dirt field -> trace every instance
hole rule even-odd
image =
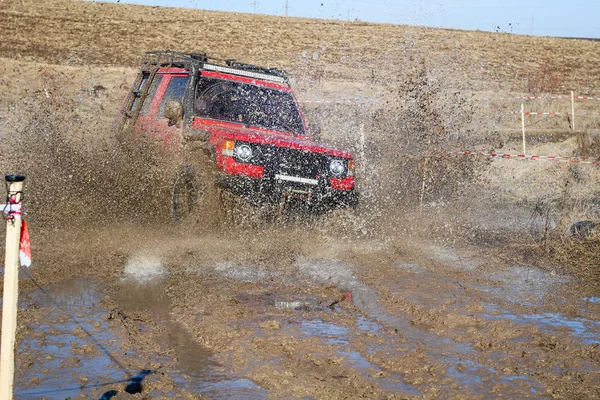
[[[543,64],[559,77],[558,91],[573,90],[582,93],[592,92],[599,85],[598,42],[438,29],[393,25],[276,17],[170,8],[144,7],[99,2],[52,0],[42,2],[31,0],[5,0],[0,5],[0,34],[3,40],[0,46],[0,56],[74,65],[103,65],[135,67],[141,54],[148,49],[165,49],[192,51],[203,50],[214,57],[233,58],[261,65],[277,65],[298,74],[303,50],[311,58],[315,51],[319,58],[311,68],[317,74],[355,81],[360,78],[384,84],[394,84],[393,76],[404,76],[411,60],[427,59],[428,67],[453,79],[452,87],[471,90],[496,89],[526,91],[527,80],[535,78]]]
[[[584,164],[529,162],[448,156],[448,150],[520,151],[520,120],[508,112],[520,107],[520,102],[476,101],[478,97],[508,97],[532,93],[532,82],[548,71],[557,76],[538,87],[539,93],[598,95],[600,42],[358,23],[349,23],[60,0],[0,2],[0,93],[0,171],[27,174],[25,207],[31,231],[34,266],[21,272],[15,396],[22,399],[109,398],[377,398],[547,398],[600,399],[600,281],[599,238],[577,239],[564,234],[572,221],[599,218],[598,167]],[[134,77],[136,61],[145,49],[207,50],[211,55],[288,68],[301,99],[377,98],[379,102],[305,106],[308,119],[322,122],[324,139],[352,151],[356,155],[361,203],[356,212],[339,211],[317,218],[290,216],[275,222],[262,222],[246,204],[214,205],[180,227],[170,224],[164,195],[171,177],[165,173],[168,161],[143,149],[123,149],[111,133],[111,123]],[[531,154],[598,155],[599,117],[578,118],[578,131],[572,132],[566,119],[527,120]],[[557,99],[526,105],[564,112],[570,105]],[[600,112],[600,105],[580,102],[580,112]]]

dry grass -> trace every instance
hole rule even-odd
[[[83,64],[135,66],[139,57],[145,50],[167,48],[178,50],[203,50],[216,57],[235,58],[249,62],[299,70],[301,52],[318,52],[319,60],[310,62],[312,71],[331,79],[370,81],[384,85],[395,76],[402,75],[414,60],[424,59],[446,86],[462,89],[527,91],[530,80],[539,81],[540,69],[557,77],[553,88],[588,93],[600,84],[600,42],[524,36],[506,34],[369,23],[280,17],[247,14],[63,0],[15,0],[0,3],[0,55],[13,58],[21,57],[60,64]]]
[[[555,232],[548,237],[543,243],[532,244],[519,241],[506,248],[506,252],[525,265],[538,267],[549,270],[554,273],[574,276],[581,284],[586,293],[598,294],[600,289],[600,271],[599,267],[600,237],[595,237],[582,239],[564,236]]]
[[[568,272],[578,277],[584,282],[600,286],[600,270],[599,266],[600,242],[600,238],[597,237],[583,240],[556,240],[551,243],[547,250],[547,254],[551,257],[553,261],[568,268]]]

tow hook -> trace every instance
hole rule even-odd
[[[298,189],[288,188],[283,190],[280,199],[279,210],[280,215],[284,211],[286,204],[292,199],[298,199],[303,200],[310,203],[312,196],[312,189],[304,190]]]

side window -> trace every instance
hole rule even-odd
[[[132,111],[136,109],[141,99],[140,97],[142,92],[143,91],[148,80],[148,75],[149,74],[145,73],[144,74],[141,81],[140,80],[139,86],[132,89],[134,93],[134,99],[128,111]]]
[[[144,101],[144,102],[140,111],[140,115],[147,115],[149,111],[155,95],[159,85],[162,80],[162,75],[156,75],[150,85],[147,96]]]
[[[164,113],[165,105],[168,100],[175,100],[183,102],[183,96],[184,98],[185,90],[189,79],[188,75],[184,77],[171,77],[160,106],[158,116],[160,118],[164,117]]]

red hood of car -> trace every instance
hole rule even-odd
[[[241,124],[198,118],[194,118],[192,128],[200,130],[205,130],[211,133],[228,139],[239,140],[254,143],[267,144],[287,148],[291,148],[318,153],[325,153],[336,157],[340,157],[352,159],[352,155],[347,152],[338,150],[314,143],[307,137],[292,136],[290,133],[255,127],[248,127]]]

